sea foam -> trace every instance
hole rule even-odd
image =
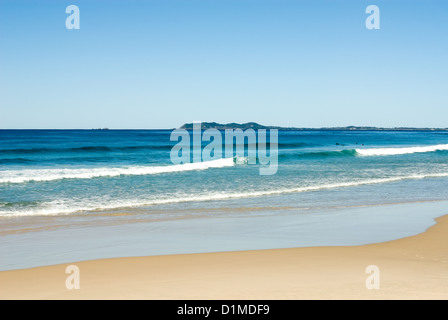
[[[377,156],[398,155],[418,153],[422,153],[440,151],[448,150],[448,144],[444,144],[442,145],[438,145],[418,147],[393,148],[383,148],[361,149],[356,149],[356,151],[359,155],[366,156]]]
[[[366,185],[370,185],[397,182],[405,180],[414,180],[430,178],[437,178],[448,177],[448,173],[434,173],[432,174],[418,174],[385,178],[361,179],[362,180],[333,183],[327,183],[291,188],[275,188],[268,190],[237,192],[230,191],[216,192],[205,194],[190,195],[180,194],[164,198],[119,200],[107,201],[99,199],[87,201],[80,205],[79,202],[69,201],[55,201],[44,203],[41,207],[15,210],[14,211],[0,210],[0,216],[28,216],[65,215],[80,212],[112,210],[178,203],[191,202],[216,201],[246,198],[250,198],[266,196],[272,196],[284,194],[310,192],[324,190],[354,187]]]
[[[203,162],[161,166],[141,166],[106,168],[108,167],[92,168],[82,168],[72,169],[74,168],[42,169],[8,170],[0,171],[0,183],[24,183],[34,181],[38,182],[43,181],[50,181],[64,179],[89,179],[103,177],[115,177],[123,175],[148,175],[168,173],[198,170],[203,170],[211,168],[221,168],[234,166],[236,161],[240,164],[241,160],[232,158],[223,158],[219,159]]]

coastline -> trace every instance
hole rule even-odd
[[[1,86],[0,157],[0,300],[148,300],[156,305],[145,309],[150,317],[161,314],[198,318],[247,315],[281,318],[300,314],[297,305],[302,300],[448,300],[448,113],[446,41],[448,3],[381,1],[372,4],[352,1],[136,1],[130,5],[126,1],[65,3],[16,0],[0,2],[0,82]],[[273,300],[291,300],[290,308],[277,308]]]
[[[315,247],[175,255],[104,259],[18,270],[0,272],[0,299],[448,299],[448,215],[436,219],[437,223],[418,235],[380,243],[357,246]],[[64,272],[69,264],[76,264],[80,270],[80,290],[69,290],[64,286],[68,275]],[[380,271],[380,290],[367,290],[365,284],[368,275],[365,271],[368,265],[377,265]]]
[[[209,203],[207,208],[184,207],[179,213],[166,220],[158,220],[153,210],[147,212],[135,211],[126,211],[108,214],[103,212],[97,216],[91,213],[87,215],[61,215],[44,217],[20,217],[16,219],[1,219],[0,271],[16,270],[62,264],[73,261],[83,261],[114,258],[240,251],[310,247],[345,246],[357,246],[394,240],[418,234],[435,224],[434,219],[445,215],[448,201],[430,201],[346,207],[320,208],[312,210],[295,207],[285,207],[285,201],[292,202],[284,197],[272,198],[271,207],[257,207],[248,203],[244,206],[239,202],[226,202],[227,208],[222,207],[221,202]],[[196,213],[189,217],[184,213]]]

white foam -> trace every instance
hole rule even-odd
[[[23,183],[33,181],[50,181],[62,179],[88,179],[102,177],[114,177],[124,175],[147,175],[198,170],[203,170],[211,168],[217,168],[230,167],[235,165],[234,158],[223,158],[204,162],[162,166],[138,166],[126,167],[108,168],[104,167],[98,168],[59,169],[38,169],[10,170],[0,171],[0,183]]]
[[[140,207],[187,202],[217,201],[224,200],[257,197],[292,193],[298,193],[359,186],[395,182],[406,180],[412,180],[430,178],[448,177],[448,173],[436,173],[432,174],[419,174],[386,178],[368,179],[356,181],[315,185],[293,188],[276,189],[247,192],[220,192],[198,195],[180,195],[166,198],[148,199],[144,200],[140,199],[120,200],[104,200],[98,199],[96,203],[92,202],[89,204],[84,203],[79,207],[79,201],[67,202],[49,202],[44,207],[13,212],[9,211],[0,211],[0,216],[32,216],[55,215],[61,215],[85,211],[113,210]]]
[[[361,149],[356,149],[356,151],[359,155],[366,156],[379,156],[394,155],[398,155],[418,153],[435,152],[435,151],[448,150],[448,143],[443,145],[438,145],[419,147],[397,148],[383,148]]]

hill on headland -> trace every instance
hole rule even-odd
[[[358,126],[336,127],[308,128],[287,127],[273,126],[266,126],[259,124],[255,122],[239,123],[229,123],[225,124],[214,122],[202,122],[200,127],[204,130],[209,129],[216,129],[220,130],[231,129],[243,129],[241,130],[252,129],[256,130],[259,129],[272,129],[298,131],[448,131],[448,128],[422,128],[404,127],[386,128],[366,126]],[[179,128],[181,129],[193,130],[193,123],[186,123]]]

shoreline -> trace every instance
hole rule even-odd
[[[448,215],[435,219],[437,223],[421,234],[385,242],[356,246],[312,247],[172,255],[101,259],[11,271],[0,271],[0,299],[448,299]],[[66,266],[75,264],[80,270],[80,290],[68,290],[65,285],[67,277]],[[370,265],[377,265],[380,271],[380,290],[367,290],[365,283],[368,276],[365,268]]]
[[[312,211],[289,207],[270,207],[268,212],[243,213],[238,209],[232,209],[203,218],[196,215],[191,219],[177,219],[156,221],[150,212],[142,214],[138,212],[138,221],[126,212],[125,221],[120,221],[122,214],[118,218],[107,216],[107,220],[89,219],[89,224],[80,217],[66,216],[18,219],[19,225],[1,225],[5,229],[16,230],[14,234],[2,236],[2,247],[0,251],[0,271],[16,270],[62,264],[72,261],[83,261],[114,258],[224,252],[311,247],[357,246],[394,240],[418,234],[435,224],[435,218],[445,215],[448,201],[432,201],[368,206],[336,207]],[[17,227],[24,224],[28,227],[40,226],[38,232],[17,233]],[[285,202],[277,200],[277,205]]]

